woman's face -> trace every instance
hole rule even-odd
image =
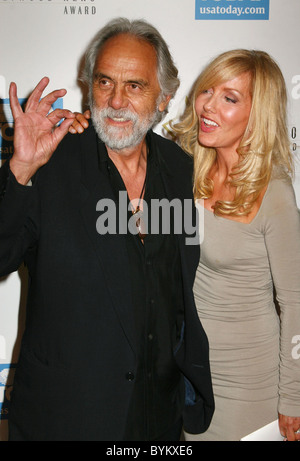
[[[200,144],[208,147],[212,147],[219,151],[223,150],[236,151],[239,145],[247,126],[250,113],[252,100],[250,92],[251,84],[251,77],[249,73],[245,72],[230,80],[213,88],[209,88],[198,95],[195,103],[195,107],[199,122],[199,132],[198,137]]]

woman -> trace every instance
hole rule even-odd
[[[295,348],[300,332],[300,219],[290,178],[293,172],[293,165],[286,126],[286,89],[281,71],[268,54],[260,51],[235,50],[224,53],[212,61],[199,77],[192,92],[190,102],[180,122],[170,125],[181,147],[194,158],[194,194],[204,207],[204,238],[201,247],[201,257],[194,286],[194,293],[199,316],[209,339],[211,368],[216,408],[211,425],[206,433],[198,436],[186,434],[186,440],[238,440],[279,417],[280,433],[289,440],[299,440],[300,416],[300,360]],[[278,317],[273,300],[273,283],[275,287],[280,309]]]
[[[181,147],[194,158],[194,197],[204,208],[204,237],[201,246],[201,256],[194,286],[194,293],[199,316],[209,339],[211,368],[216,407],[211,425],[206,433],[197,435],[185,434],[186,440],[237,440],[278,418],[281,435],[289,440],[300,440],[300,416],[300,362],[298,341],[300,333],[300,219],[291,182],[293,166],[286,126],[286,89],[281,71],[268,54],[260,51],[234,50],[221,55],[211,62],[196,81],[187,107],[179,124],[170,123],[171,130]],[[273,299],[275,286],[280,312],[278,316]],[[78,114],[81,125],[86,126],[86,121]],[[77,124],[77,131],[83,130]]]

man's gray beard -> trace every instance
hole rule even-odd
[[[100,139],[104,142],[106,146],[113,150],[121,150],[126,148],[133,147],[141,143],[147,132],[157,121],[159,114],[157,109],[151,114],[149,114],[147,118],[140,120],[138,115],[127,109],[113,110],[115,109],[109,107],[102,109],[97,108],[94,103],[91,106],[91,115],[94,127]],[[132,125],[128,127],[120,127],[108,125],[105,120],[107,117],[115,118],[113,117],[122,118],[132,121]]]

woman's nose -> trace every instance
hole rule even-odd
[[[217,107],[217,96],[215,92],[208,92],[205,96],[203,107],[206,112],[215,112]]]
[[[216,100],[214,95],[211,95],[205,102],[203,106],[205,111],[210,112],[215,112],[216,108]]]

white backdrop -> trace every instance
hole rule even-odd
[[[112,0],[108,2],[103,0],[0,0],[0,16],[1,20],[0,37],[0,54],[1,58],[0,79],[0,157],[5,158],[11,149],[12,122],[7,99],[9,83],[14,80],[17,84],[19,98],[26,98],[38,81],[46,74],[50,79],[49,90],[62,87],[69,90],[62,104],[70,110],[81,111],[81,93],[77,81],[78,68],[83,54],[88,44],[98,30],[110,19],[117,16],[146,19],[158,28],[168,43],[180,73],[181,86],[173,103],[168,117],[174,119],[183,108],[185,97],[202,68],[211,57],[226,50],[240,47],[265,50],[275,58],[281,67],[286,80],[289,94],[289,126],[295,157],[299,155],[300,133],[300,63],[299,42],[300,0]],[[26,296],[26,272],[22,267],[19,272],[0,280],[0,406],[1,410],[0,440],[6,440],[6,421],[9,408],[9,397],[12,387],[14,366],[17,361],[19,340],[21,336],[24,316],[24,300]],[[298,204],[300,204],[300,167],[297,163],[295,183],[295,188]],[[160,125],[156,130],[161,131]]]

